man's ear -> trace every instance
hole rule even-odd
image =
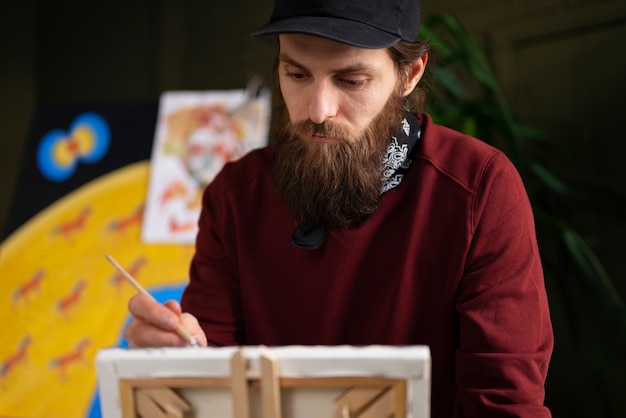
[[[422,77],[424,73],[427,64],[428,58],[428,54],[424,54],[423,56],[418,59],[409,66],[409,74],[403,95],[405,97],[409,95],[415,88]]]

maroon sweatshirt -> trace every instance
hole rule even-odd
[[[211,345],[358,345],[379,344],[394,345],[425,344],[432,352],[432,417],[550,417],[550,412],[544,406],[544,385],[553,346],[553,335],[531,208],[519,174],[503,153],[480,141],[433,123],[429,115],[421,114],[422,137],[408,172],[399,186],[385,193],[377,211],[358,227],[331,229],[323,245],[316,250],[297,248],[290,241],[297,224],[272,185],[271,172],[273,149],[269,147],[251,152],[238,161],[228,164],[205,191],[195,254],[190,271],[190,282],[182,298],[183,309],[197,316]]]

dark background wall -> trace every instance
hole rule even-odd
[[[255,73],[269,83],[274,47],[271,41],[250,40],[249,33],[261,25],[271,11],[271,0],[240,0],[222,1],[198,0],[176,1],[168,0],[50,1],[26,0],[0,3],[0,231],[4,227],[10,208],[21,157],[32,116],[38,107],[50,105],[156,102],[162,91],[242,88]],[[626,0],[537,0],[483,1],[439,0],[424,3],[423,16],[444,12],[453,13],[484,49],[501,81],[516,118],[543,131],[549,140],[547,158],[569,155],[557,173],[567,180],[592,188],[601,188],[626,196],[626,178],[624,124],[626,112],[626,61],[623,55],[626,38]],[[598,391],[598,382],[623,381],[623,372],[597,368],[598,363],[585,357],[588,352],[570,347],[594,343],[592,314],[585,314],[578,325],[578,341],[557,331],[557,348],[553,362],[556,371],[547,394],[556,416],[619,416],[608,406],[615,394],[599,394],[584,406],[572,384],[557,379],[580,379],[580,392]],[[626,295],[623,261],[626,247],[626,218],[611,204],[584,201],[568,209],[579,222],[580,229],[600,256],[621,295]],[[551,289],[554,318],[561,324],[564,308],[556,291]]]

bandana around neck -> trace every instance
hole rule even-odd
[[[421,136],[421,130],[416,115],[407,112],[406,116],[400,123],[400,127],[392,136],[381,166],[382,183],[381,190],[381,194],[383,194],[399,185],[411,165],[415,147]],[[313,225],[303,223],[297,226],[292,236],[292,242],[295,247],[306,249],[317,249],[324,243],[327,233],[327,228],[323,225]]]
[[[408,113],[406,117],[401,121],[401,126],[397,134],[392,136],[390,144],[388,145],[387,152],[382,165],[382,183],[381,194],[382,194],[396,187],[400,184],[412,161],[411,157],[413,153],[413,149],[420,139],[421,131],[417,118],[414,114]]]

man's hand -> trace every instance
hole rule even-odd
[[[173,300],[168,301],[163,305],[143,294],[137,294],[128,301],[128,308],[133,317],[131,322],[124,331],[124,336],[132,348],[147,347],[180,346],[186,346],[187,342],[177,334],[176,329],[179,323],[195,338],[200,346],[207,346],[207,339],[196,318],[188,313],[183,313],[179,303]]]

